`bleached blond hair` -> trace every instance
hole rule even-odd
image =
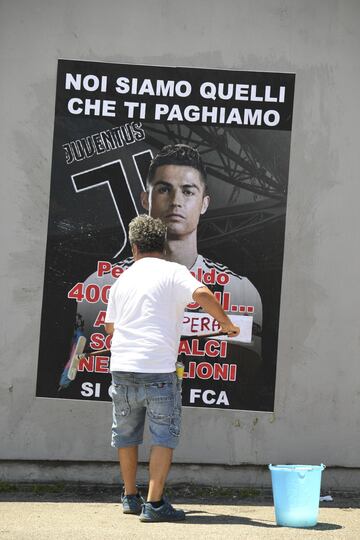
[[[133,219],[129,225],[129,239],[131,246],[136,245],[141,253],[145,253],[158,252],[163,253],[165,246],[167,227],[160,219],[156,219],[144,214]]]

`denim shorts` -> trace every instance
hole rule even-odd
[[[111,395],[113,403],[112,446],[118,448],[140,445],[143,441],[143,436],[145,419],[147,415],[152,445],[175,448],[179,441],[181,422],[181,383],[176,376],[176,372],[170,373],[134,373],[117,371],[112,373]]]

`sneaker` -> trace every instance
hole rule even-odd
[[[173,508],[171,504],[166,500],[163,505],[159,508],[155,508],[149,503],[144,503],[142,507],[142,511],[140,517],[140,521],[145,522],[174,522],[181,521],[185,520],[185,514],[183,510],[177,510]]]
[[[140,514],[142,510],[142,506],[145,502],[140,493],[136,495],[125,495],[124,490],[121,495],[121,500],[123,507],[123,513],[126,514],[131,514],[140,515]]]

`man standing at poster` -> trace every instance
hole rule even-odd
[[[124,481],[123,508],[125,513],[140,514],[140,520],[145,522],[164,521],[179,521],[185,518],[184,512],[173,508],[163,497],[164,485],[171,465],[173,449],[177,446],[180,433],[181,407],[181,379],[177,379],[175,368],[181,332],[182,321],[186,305],[193,300],[218,321],[222,331],[232,336],[238,335],[239,329],[233,325],[210,290],[194,278],[184,266],[164,260],[166,225],[160,220],[143,215],[132,220],[129,227],[129,238],[135,262],[126,272],[122,274],[111,288],[106,317],[106,331],[112,335],[111,358],[113,414],[112,445],[118,449],[121,472]],[[152,443],[149,470],[149,489],[147,501],[144,505],[136,487],[136,476],[138,453],[138,445],[142,443],[145,417],[145,411],[148,417]]]

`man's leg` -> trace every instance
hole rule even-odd
[[[147,500],[149,502],[161,501],[167,476],[169,472],[172,460],[173,449],[159,446],[153,446],[151,450],[149,468],[149,488]]]
[[[137,493],[136,478],[138,458],[138,446],[133,446],[129,447],[118,448],[118,452],[120,468],[121,473],[124,484],[125,495],[134,495]]]
[[[176,510],[168,501],[163,499],[163,491],[172,461],[173,449],[177,446],[180,434],[181,414],[181,398],[180,387],[175,373],[157,374],[157,380],[147,386],[147,413],[149,421],[149,427],[152,439],[152,446],[149,463],[149,488],[147,501],[143,506],[139,521],[146,522],[158,522],[162,521],[175,522],[185,520],[185,514],[183,510]]]
[[[145,417],[145,409],[142,395],[139,396],[138,387],[134,378],[134,374],[122,372],[113,372],[112,377],[113,381],[111,394],[113,403],[112,446],[117,448],[121,474],[124,485],[124,490],[122,498],[124,513],[140,513],[143,500],[141,497],[136,497],[137,493],[136,478],[138,458],[138,445],[142,443]]]

